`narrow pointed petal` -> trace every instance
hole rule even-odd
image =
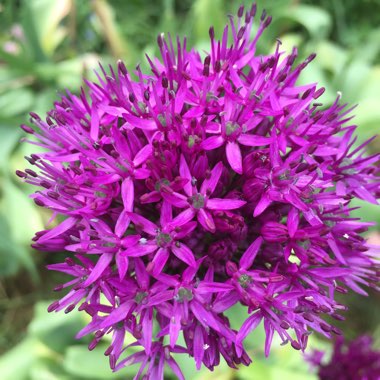
[[[64,221],[57,226],[50,230],[39,238],[38,241],[39,243],[43,243],[53,238],[62,234],[71,228],[77,223],[77,219],[73,217],[69,217]]]
[[[273,202],[265,192],[256,206],[256,207],[254,211],[253,216],[256,217],[260,215],[261,213],[265,211],[268,206]]]
[[[237,209],[245,205],[246,203],[247,202],[241,200],[235,199],[212,198],[207,201],[207,209],[214,210],[232,210]]]
[[[180,175],[181,177],[187,179],[188,181],[184,186],[184,190],[187,195],[190,196],[192,195],[192,185],[191,187],[192,176],[188,165],[184,156],[182,155],[181,154],[180,161],[180,165],[179,169]]]
[[[228,142],[226,146],[226,153],[227,159],[231,167],[236,173],[241,174],[242,174],[243,171],[242,166],[242,158],[240,149],[239,145],[235,142]]]
[[[220,179],[223,170],[223,166],[222,162],[218,162],[212,170],[210,176],[210,178],[206,178],[203,182],[202,184],[200,193],[205,194],[206,194],[206,190],[207,191],[211,192],[209,193],[210,195],[214,192],[217,185]]]
[[[153,223],[147,219],[138,214],[130,212],[128,215],[133,223],[137,226],[136,227],[140,228],[145,232],[150,235],[154,236],[157,234],[158,226]]]
[[[112,260],[113,258],[113,254],[111,253],[102,253],[95,266],[92,270],[86,281],[84,282],[83,286],[88,286],[94,282],[101,276]]]
[[[247,146],[255,147],[260,146],[265,146],[270,144],[271,142],[271,138],[255,135],[243,134],[239,136],[238,141],[241,144]]]
[[[106,328],[115,324],[119,322],[125,318],[129,312],[130,309],[134,302],[135,301],[128,301],[124,303],[123,303],[117,308],[113,310],[105,320],[101,323],[100,328]]]
[[[149,143],[148,145],[146,145],[138,152],[137,153],[133,161],[134,166],[137,167],[144,163],[151,155],[152,153],[152,147]]]
[[[155,276],[160,275],[169,257],[169,253],[168,249],[160,248],[155,255],[152,261],[152,267],[151,271],[154,277]]]
[[[216,149],[223,145],[224,141],[223,137],[220,135],[218,136],[213,136],[209,137],[202,141],[201,146],[204,150],[208,151]]]
[[[169,224],[171,229],[173,229],[177,227],[180,227],[186,224],[192,220],[194,218],[195,214],[195,210],[192,208],[188,208],[176,216]]]
[[[123,252],[124,257],[125,256],[132,257],[138,257],[146,255],[151,253],[157,250],[158,248],[156,244],[154,243],[149,243],[145,244],[138,244],[134,246],[129,248]]]
[[[170,203],[166,201],[165,200],[162,204],[162,206],[160,212],[161,212],[160,217],[160,221],[161,227],[165,227],[169,223],[172,221],[172,207]]]
[[[169,330],[170,341],[170,345],[173,349],[178,339],[179,333],[181,329],[181,313],[179,305],[175,301],[174,306],[174,310],[173,315],[170,319]]]
[[[203,209],[200,209],[197,215],[197,218],[200,224],[207,230],[213,233],[215,232],[216,228],[215,223],[210,213],[202,208]]]
[[[125,276],[128,269],[128,266],[129,262],[128,257],[124,256],[123,256],[119,253],[117,253],[115,258],[118,272],[119,274],[119,279],[122,280],[123,280]]]
[[[189,266],[194,267],[196,266],[196,263],[194,255],[190,248],[183,243],[179,243],[179,246],[176,245],[178,244],[174,244],[171,248],[171,249],[175,256],[176,256],[182,261],[189,265]]]
[[[115,229],[115,234],[119,237],[120,237],[124,234],[128,227],[130,223],[130,219],[128,215],[128,211],[124,210],[120,213],[120,214],[116,222]]]
[[[240,260],[240,267],[245,270],[249,269],[252,265],[260,249],[263,239],[262,237],[258,237],[247,249],[242,256]]]
[[[127,177],[123,182],[121,186],[121,193],[124,207],[126,211],[133,211],[134,197],[134,185],[133,181],[131,177]]]

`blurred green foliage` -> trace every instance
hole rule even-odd
[[[74,341],[75,332],[85,323],[81,315],[48,315],[43,300],[54,298],[50,290],[59,280],[56,274],[46,272],[43,266],[54,261],[56,257],[31,251],[29,245],[34,232],[43,229],[49,218],[48,213],[37,209],[26,195],[34,190],[14,178],[14,171],[27,165],[22,157],[39,149],[19,142],[23,132],[17,126],[27,122],[28,111],[44,114],[64,90],[77,92],[82,84],[82,78],[95,79],[94,70],[101,61],[103,65],[114,64],[119,59],[123,59],[131,70],[138,63],[147,68],[145,54],[157,55],[156,36],[163,32],[187,37],[188,44],[202,50],[208,48],[208,30],[211,24],[215,26],[216,33],[220,35],[226,21],[226,15],[235,12],[241,3],[250,5],[251,1],[203,0],[155,0],[148,3],[143,0],[17,0],[1,0],[0,5],[0,138],[1,143],[0,164],[0,353],[8,351],[0,359],[1,379],[40,380],[132,378],[135,368],[127,369],[115,375],[111,375],[101,347],[90,353],[83,341]],[[258,2],[259,12],[265,7],[273,17],[273,22],[260,41],[259,54],[265,54],[273,49],[277,38],[281,39],[283,51],[290,51],[294,45],[299,46],[300,60],[315,51],[318,55],[302,76],[302,82],[318,82],[327,89],[322,100],[329,104],[341,92],[343,101],[359,105],[355,111],[360,143],[380,131],[380,0],[264,0]],[[258,330],[250,339],[248,347],[254,355],[254,363],[248,368],[243,368],[237,372],[222,366],[210,375],[205,371],[195,375],[191,360],[178,358],[189,378],[199,380],[214,379],[313,379],[300,355],[292,349],[274,344],[273,354],[266,360],[261,352],[263,331]],[[353,298],[346,329],[351,337],[367,330],[374,332],[379,322],[379,303]],[[372,206],[357,202],[363,209],[356,211],[357,216],[380,223],[380,211]],[[378,139],[369,146],[371,150],[378,151],[380,145]],[[327,345],[313,337],[311,346]],[[379,240],[378,230],[374,229],[371,235]],[[239,310],[235,310],[235,318],[239,319]]]

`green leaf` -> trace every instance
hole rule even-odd
[[[1,380],[29,380],[28,374],[33,363],[36,357],[36,344],[35,340],[29,338],[24,340],[0,358],[0,368]]]
[[[193,2],[192,10],[193,12],[193,16],[191,19],[193,22],[192,29],[193,27],[192,37],[199,41],[200,40],[208,40],[208,33],[210,26],[214,26],[216,35],[220,34],[225,23],[226,18],[225,17],[224,4],[222,0],[197,0]]]
[[[1,147],[2,151],[0,157],[0,171],[3,173],[9,173],[10,169],[9,164],[9,158],[19,139],[21,135],[21,131],[18,127],[18,123],[17,119],[7,119],[9,120],[0,121],[0,135]]]
[[[20,88],[16,89],[10,90],[4,93],[0,94],[0,114],[3,118],[7,118],[25,113],[32,108],[32,105],[34,100],[34,96],[31,90],[24,88]]]
[[[284,16],[299,23],[305,27],[313,38],[317,39],[321,39],[327,36],[331,28],[331,17],[329,13],[325,10],[320,7],[308,5],[299,5],[291,7],[285,7],[283,15]]]
[[[66,374],[64,374],[64,370],[61,366],[57,364],[57,362],[51,359],[45,358],[40,358],[34,362],[30,371],[29,376],[30,380],[81,380],[78,378],[74,378]]]
[[[47,57],[52,55],[57,47],[66,35],[67,32],[60,24],[63,18],[69,13],[71,4],[70,0],[50,1],[52,0],[32,0],[23,2],[24,7],[23,22],[23,26],[27,40],[27,45],[31,50],[32,56],[38,61],[44,61]]]
[[[3,185],[3,197],[1,207],[8,220],[8,221],[13,239],[19,244],[29,245],[35,232],[43,229],[41,217],[36,208],[33,202],[25,193],[12,183],[9,179],[5,179]]]
[[[0,278],[3,277],[12,275],[16,273],[18,269],[21,256],[28,253],[23,252],[22,249],[13,243],[9,237],[10,233],[9,227],[7,221],[4,216],[0,213]]]

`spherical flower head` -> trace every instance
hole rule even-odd
[[[362,380],[380,379],[380,351],[375,350],[372,346],[373,342],[372,338],[364,335],[350,342],[344,341],[343,337],[338,337],[335,341],[331,358],[328,362],[324,362],[325,353],[322,351],[313,351],[305,358],[317,369],[317,373],[320,380],[328,380],[332,379],[341,380],[353,379]]]
[[[244,348],[245,338],[262,323],[266,332],[265,352],[268,356],[274,334],[297,350],[305,350],[310,332],[315,331],[329,338],[341,331],[325,319],[326,315],[341,321],[345,306],[335,300],[336,292],[345,293],[350,289],[364,295],[368,286],[376,288],[379,274],[378,249],[368,245],[361,235],[371,225],[351,216],[351,199],[357,197],[377,205],[379,181],[378,155],[366,156],[365,145],[355,146],[355,126],[350,123],[349,109],[337,99],[331,106],[323,108],[317,100],[325,90],[314,84],[297,86],[297,78],[315,55],[296,65],[297,49],[286,56],[279,41],[272,55],[256,55],[256,43],[271,21],[264,11],[254,26],[256,4],[249,9],[239,8],[237,17],[226,26],[221,39],[216,39],[214,29],[210,28],[210,51],[205,55],[186,48],[186,41],[157,38],[162,60],[148,58],[152,72],[144,73],[137,67],[133,78],[121,61],[107,73],[102,66],[97,83],[86,81],[87,89],[76,95],[66,92],[44,119],[31,112],[33,127],[23,125],[23,130],[34,137],[30,142],[45,148],[45,152],[26,158],[36,168],[17,172],[18,176],[39,188],[32,196],[38,206],[51,210],[53,217],[64,216],[53,228],[36,233],[34,248],[47,251],[65,251],[67,257],[63,263],[49,265],[49,269],[67,273],[71,278],[67,283],[57,286],[56,290],[68,289],[67,295],[49,305],[49,310],[71,312],[76,307],[90,315],[91,321],[77,336],[95,333],[88,348],[93,349],[105,334],[112,334],[112,341],[106,352],[113,371],[134,363],[142,364],[136,378],[163,379],[163,365],[168,365],[180,379],[182,375],[171,354],[182,353],[193,357],[198,370],[203,365],[212,370],[223,357],[229,366],[248,365],[251,361]],[[236,331],[224,313],[237,304],[248,316]],[[125,335],[132,335],[142,350],[125,358]],[[177,344],[180,335],[184,342],[183,347]]]

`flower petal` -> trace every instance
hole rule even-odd
[[[169,257],[169,252],[167,249],[161,248],[159,248],[152,261],[151,270],[152,275],[155,276],[160,275]]]
[[[223,167],[223,166],[222,162],[218,162],[214,167],[211,172],[210,177],[205,179],[202,184],[200,192],[205,195],[207,190],[208,190],[210,195],[213,193],[218,183],[222,173]]]
[[[134,246],[129,248],[122,253],[123,256],[134,257],[138,257],[146,255],[151,253],[157,250],[158,248],[156,244],[154,243],[150,244],[144,243],[146,244],[138,244]]]
[[[240,260],[240,267],[243,269],[249,269],[252,265],[255,259],[263,241],[263,237],[258,237],[247,249],[242,256]]]
[[[112,260],[113,258],[113,253],[102,253],[95,266],[86,280],[83,284],[83,286],[88,286],[94,282],[101,276]]]
[[[192,185],[191,187],[192,176],[188,165],[184,156],[182,155],[181,154],[180,161],[180,165],[179,169],[180,175],[181,177],[187,179],[188,181],[184,186],[184,190],[187,195],[190,196],[192,195]]]
[[[176,256],[182,261],[189,265],[190,266],[195,268],[196,264],[195,258],[193,253],[189,247],[183,243],[179,243],[179,246],[176,245],[178,244],[174,244],[171,248],[171,249],[175,256]]]
[[[136,213],[129,212],[128,215],[133,223],[136,225],[134,226],[141,228],[142,230],[150,235],[154,236],[157,234],[158,226],[153,223],[147,219]]]
[[[243,171],[242,166],[242,158],[240,149],[239,145],[235,142],[228,142],[226,146],[226,153],[227,159],[231,167],[236,173],[241,174],[242,174]]]
[[[121,188],[121,193],[124,207],[126,211],[133,211],[134,197],[134,183],[131,177],[127,177],[122,183]]]
[[[134,166],[137,167],[141,165],[143,163],[151,156],[152,152],[152,147],[150,144],[146,144],[140,151],[138,151],[133,161]]]
[[[238,141],[241,144],[247,146],[255,147],[260,146],[265,146],[270,144],[272,140],[272,138],[255,135],[243,134],[239,136]]]
[[[202,208],[203,209],[200,209],[197,215],[197,218],[200,224],[207,230],[214,233],[216,229],[214,221],[210,213]]]
[[[237,209],[245,205],[246,201],[235,199],[234,199],[213,198],[208,200],[206,205],[207,209],[214,210],[232,210]]]
[[[207,151],[216,149],[223,145],[224,141],[223,137],[220,135],[218,136],[213,136],[209,137],[202,141],[201,145],[201,149],[202,148]]]

